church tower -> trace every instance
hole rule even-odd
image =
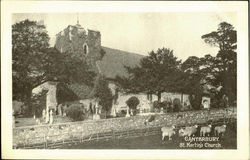
[[[97,70],[96,63],[96,61],[100,60],[102,58],[101,55],[101,35],[99,31],[96,31],[88,29],[87,30],[82,27],[79,23],[79,19],[77,16],[77,24],[75,25],[70,25],[66,28],[58,33],[56,36],[55,48],[62,53],[68,53],[87,61],[93,68],[95,70]]]

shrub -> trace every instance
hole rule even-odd
[[[179,112],[181,108],[181,102],[179,98],[175,98],[173,101],[173,112]]]
[[[172,112],[173,111],[171,106],[171,102],[166,100],[167,101],[163,101],[161,104],[161,105],[165,111],[166,110],[168,112]]]
[[[138,98],[134,96],[130,97],[126,102],[126,103],[130,109],[136,110],[136,108],[139,104],[140,102]]]
[[[75,121],[80,121],[84,119],[83,105],[81,104],[71,104],[66,110],[66,115],[71,118]]]
[[[193,109],[197,110],[201,109],[201,105],[202,97],[201,95],[190,95],[189,98],[190,103]]]
[[[160,109],[161,104],[160,103],[159,101],[154,101],[153,103],[153,107],[156,109]]]

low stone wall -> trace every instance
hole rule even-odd
[[[87,136],[93,134],[114,131],[122,131],[130,129],[141,129],[150,127],[161,126],[173,125],[180,126],[185,126],[193,124],[207,123],[209,121],[218,121],[219,119],[230,118],[236,118],[237,112],[236,108],[228,108],[224,109],[214,109],[210,111],[191,111],[175,113],[160,114],[156,114],[155,119],[146,126],[144,123],[151,115],[139,115],[131,117],[115,118],[107,119],[103,119],[95,121],[91,120],[87,121],[65,123],[49,125],[41,125],[21,127],[17,127],[13,129],[13,144],[14,148],[19,146],[35,144],[42,143],[46,141],[54,142],[71,139],[71,138]]]

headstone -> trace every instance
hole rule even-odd
[[[49,112],[50,111],[46,110],[46,116],[45,123],[48,123],[49,121],[50,116],[49,118]]]
[[[59,104],[58,107],[58,115],[61,116],[62,116],[62,104]]]
[[[46,110],[44,108],[42,111],[42,119],[46,119]]]
[[[127,112],[126,117],[130,117],[129,110],[128,106],[127,108]]]
[[[118,116],[116,114],[116,109],[114,105],[113,107],[113,112],[112,116],[114,117]]]
[[[163,114],[164,113],[163,108],[162,106],[161,109],[160,113]]]
[[[50,114],[49,117],[49,124],[52,124],[53,122],[53,111],[51,109],[49,113]]]

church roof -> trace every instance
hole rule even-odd
[[[101,61],[98,64],[102,74],[104,74],[107,78],[112,79],[113,79],[117,76],[123,76],[127,77],[128,75],[126,68],[124,66],[134,67],[139,65],[140,60],[145,56],[137,54],[136,53],[132,53],[116,49],[114,49],[106,47],[102,47],[102,48],[105,52],[105,54]]]

